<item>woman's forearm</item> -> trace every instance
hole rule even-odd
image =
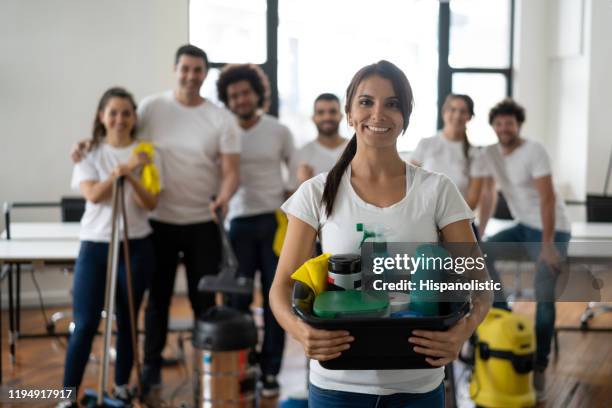
[[[293,337],[295,338],[294,332],[295,328],[296,317],[293,312],[291,299],[292,291],[292,282],[279,282],[275,280],[270,290],[269,300],[271,309],[277,321],[281,327]]]
[[[100,203],[107,200],[111,198],[112,194],[113,184],[115,180],[115,177],[111,175],[106,180],[102,181],[84,181],[80,183],[80,188],[81,192],[86,200],[96,204]]]
[[[133,174],[129,174],[125,176],[134,189],[134,193],[133,197],[136,203],[142,208],[150,211],[156,208],[158,198],[158,194],[153,194],[146,190],[137,178]]]

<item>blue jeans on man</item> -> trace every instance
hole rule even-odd
[[[252,216],[238,217],[231,220],[229,236],[239,264],[238,275],[253,278],[256,270],[260,270],[263,300],[264,335],[260,358],[260,368],[264,376],[276,376],[280,371],[284,347],[285,333],[274,317],[269,304],[269,292],[275,275],[278,259],[273,250],[273,242],[277,227],[276,217],[274,213],[268,213]],[[248,312],[253,299],[252,295],[233,295],[230,301],[231,306],[243,311]]]
[[[541,246],[542,234],[541,230],[518,223],[517,225],[499,232],[486,240],[487,243],[505,242],[512,243],[524,243],[524,248],[528,257],[537,263],[536,275],[534,280],[535,296],[537,300],[535,325],[536,337],[536,350],[535,367],[541,369],[547,368],[554,328],[556,315],[554,299],[557,276],[556,272],[552,271],[542,262],[538,262]],[[571,236],[570,232],[555,231],[554,244],[561,257],[566,257]],[[494,266],[494,259],[490,257],[487,264],[492,279],[500,282],[499,276]],[[504,300],[498,300],[492,305],[496,307],[509,308]]]

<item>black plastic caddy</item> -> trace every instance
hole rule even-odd
[[[469,301],[439,303],[440,315],[432,317],[385,317],[324,319],[313,315],[314,292],[307,286],[300,282],[295,282],[292,297],[292,305],[295,314],[306,323],[318,329],[331,330],[347,330],[354,338],[350,348],[342,353],[340,357],[319,363],[326,369],[358,370],[413,369],[433,368],[430,364],[426,362],[424,355],[416,353],[408,340],[411,335],[412,330],[418,329],[444,331],[451,327],[469,311],[470,305]]]

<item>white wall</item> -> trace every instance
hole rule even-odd
[[[516,63],[515,98],[526,106],[528,119],[523,132],[526,136],[544,142],[550,152],[554,170],[555,182],[564,198],[583,200],[587,192],[598,192],[602,191],[609,155],[612,148],[612,136],[608,119],[612,105],[609,96],[612,92],[612,79],[609,74],[609,68],[612,64],[612,48],[609,43],[612,33],[612,3],[607,0],[518,0],[517,4]],[[576,211],[575,219],[584,216],[584,207]]]
[[[125,86],[139,99],[148,94],[169,88],[173,83],[172,71],[174,50],[188,40],[188,0],[169,1],[165,0],[98,0],[3,0],[0,4],[0,64],[2,68],[0,80],[0,110],[2,117],[0,128],[0,201],[39,200],[58,201],[60,196],[71,193],[69,186],[71,164],[68,159],[69,148],[75,140],[89,137],[97,101],[106,88],[116,85]],[[28,218],[36,216],[33,211],[28,211]]]
[[[586,184],[587,192],[602,193],[605,176],[612,148],[612,70],[612,2],[608,0],[590,0],[592,9],[590,27],[590,64],[589,71],[590,81],[589,85],[588,142],[588,149],[585,159],[587,163]],[[612,185],[608,191],[612,195]]]
[[[70,194],[69,183],[72,167],[68,157],[70,146],[77,140],[89,137],[97,102],[104,90],[113,85],[125,86],[139,99],[149,94],[170,88],[173,84],[172,68],[175,49],[188,41],[188,0],[86,0],[1,0],[0,8],[0,201],[58,201],[61,195]],[[55,270],[47,270],[37,274],[47,302],[67,301],[72,279]],[[40,219],[59,220],[59,211],[20,210],[14,212],[14,219],[31,220]],[[36,298],[29,276],[25,275],[23,282],[24,304],[33,303]],[[0,229],[4,228],[2,217]]]

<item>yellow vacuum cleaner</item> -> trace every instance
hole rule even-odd
[[[535,394],[532,384],[532,376],[535,347],[535,336],[532,322],[527,318],[502,309],[492,308],[476,331],[475,356],[475,362],[474,369],[470,383],[470,396],[477,406],[501,408],[509,407],[529,407],[535,405]]]

